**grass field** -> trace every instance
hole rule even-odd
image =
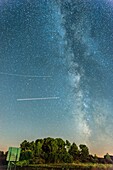
[[[99,164],[85,163],[78,163],[66,164],[62,163],[64,164],[42,164],[34,165],[30,165],[28,166],[32,169],[33,166],[33,169],[37,167],[37,168],[44,169],[52,169],[52,170],[56,169],[69,170],[73,169],[80,170],[113,170],[113,165],[111,164]]]

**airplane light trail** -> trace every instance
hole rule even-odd
[[[60,98],[58,97],[44,97],[42,98],[29,98],[17,99],[17,101],[30,101],[43,100],[56,100]]]
[[[28,75],[20,74],[16,74],[10,73],[0,72],[0,75],[4,75],[11,76],[23,77],[36,78],[49,78],[53,76],[44,76],[32,75]]]

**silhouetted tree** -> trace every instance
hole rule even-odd
[[[80,158],[82,162],[87,162],[89,159],[89,150],[87,146],[82,144],[79,145],[80,149]]]
[[[71,146],[71,143],[67,140],[66,139],[65,145],[67,152],[68,152]]]
[[[30,143],[26,140],[24,140],[20,145],[22,151],[29,150],[30,148]]]
[[[107,153],[108,154],[104,155],[104,160],[105,158],[106,163],[113,163],[113,162],[109,154]]]
[[[69,152],[68,150],[69,154],[73,157],[73,160],[78,160],[79,158],[79,154],[80,154],[77,146],[74,142],[70,147]]]
[[[7,155],[3,153],[5,152],[1,151],[0,152],[0,165],[6,165],[7,164],[6,159],[6,157]]]
[[[41,163],[66,163],[66,162],[70,163],[77,160],[83,162],[92,161],[90,162],[95,162],[95,158],[92,156],[90,155],[89,157],[89,151],[87,146],[82,144],[78,147],[80,147],[80,151],[78,148],[76,144],[74,142],[71,146],[71,144],[68,140],[64,141],[63,139],[59,138],[54,139],[54,138],[49,137],[47,138],[42,139],[38,139],[35,141],[29,142],[26,140],[23,141],[20,145],[21,149],[21,153],[20,160],[22,161],[26,161],[25,163],[29,164],[27,163],[29,162],[34,164]]]

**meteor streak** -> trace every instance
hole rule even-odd
[[[10,73],[0,72],[0,75],[4,75],[11,76],[23,77],[36,78],[49,78],[53,76],[44,76],[32,75],[28,75],[20,74],[16,74]]]
[[[30,101],[43,100],[56,100],[60,98],[58,97],[45,97],[43,98],[29,98],[17,99],[17,101]]]

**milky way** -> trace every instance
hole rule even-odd
[[[113,139],[112,130],[113,118],[112,114],[113,106],[112,104],[113,100],[113,50],[112,46],[113,42],[113,3],[109,0],[81,0],[77,1],[73,0],[41,0],[37,1],[25,0],[1,0],[0,4],[0,86],[0,137],[2,138],[0,147],[7,147],[10,145],[18,145],[20,141],[24,140],[25,138],[31,140],[41,137],[51,136],[56,137],[61,137],[76,142],[77,144],[86,143],[90,148],[91,152],[101,155],[107,152],[112,153],[113,144],[112,143]],[[26,99],[45,99],[54,98],[58,100],[23,100]],[[17,99],[21,99],[22,101],[18,103]]]
[[[69,1],[61,1],[61,11],[62,11],[64,27],[66,31],[65,39],[67,40],[66,51],[67,49],[67,56],[69,63],[69,74],[72,90],[72,94],[73,98],[72,100],[73,104],[72,109],[73,116],[75,120],[75,134],[77,129],[78,131],[77,135],[84,140],[94,143],[94,145],[98,144],[103,146],[111,144],[113,139],[112,132],[112,128],[113,118],[112,113],[113,105],[112,107],[113,95],[113,81],[112,77],[113,71],[113,51],[112,47],[113,41],[113,34],[112,30],[113,26],[113,11],[110,7],[109,1],[84,1],[82,0],[78,2],[71,0]]]

